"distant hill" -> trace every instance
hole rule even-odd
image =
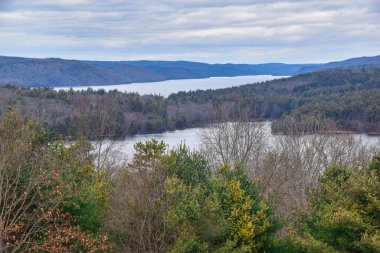
[[[228,76],[255,75],[292,75],[304,67],[313,66],[309,64],[284,64],[280,63],[258,64],[254,65],[246,64],[210,64],[194,62],[180,61],[90,61],[68,60],[54,58],[40,59],[0,56],[0,85],[11,83],[21,86],[49,86],[53,87],[62,86],[71,86],[104,85],[125,84],[135,82],[149,82],[178,79],[189,79]]]
[[[363,57],[353,58],[342,61],[331,62],[326,64],[316,65],[312,65],[303,67],[296,73],[298,74],[303,73],[312,72],[320,70],[332,69],[337,68],[341,68],[354,67],[366,65],[376,65],[380,66],[380,54],[379,56],[367,57]]]
[[[115,66],[99,66],[86,63],[86,62],[74,60],[64,60],[55,58],[43,59],[35,59],[11,57],[0,57],[0,84],[13,83],[19,86],[68,86],[91,85],[106,85],[146,81],[146,82],[167,80],[165,77],[146,69],[128,64],[124,64]]]
[[[253,64],[210,64],[198,62],[180,61],[149,61],[144,60],[140,61],[121,61],[117,62],[97,61],[88,61],[85,63],[101,66],[119,66],[125,64],[129,64],[149,70],[160,75],[165,76],[167,80],[176,79],[200,78],[217,77],[224,77],[248,75],[265,75],[286,76],[290,76],[295,74],[303,68],[315,66],[319,66],[319,64],[293,64],[275,63]]]
[[[68,60],[56,58],[39,59],[15,57],[0,56],[0,85],[11,83],[21,86],[48,86],[52,87],[63,86],[113,85],[118,84],[125,84],[135,82],[149,82],[180,79],[189,79],[215,77],[230,76],[253,75],[267,75],[288,76],[320,70],[327,69],[367,65],[380,64],[380,56],[355,58],[339,62],[333,62],[325,64],[293,64],[275,63],[253,64],[210,64],[197,62],[181,61],[90,61]]]

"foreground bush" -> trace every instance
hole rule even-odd
[[[320,180],[321,186],[310,193],[309,211],[300,218],[297,226],[297,230],[292,236],[286,249],[291,252],[380,252],[380,156],[376,156],[368,167],[360,168],[355,168],[351,169],[340,166],[336,166],[332,167],[326,171]]]
[[[91,145],[87,142],[80,142],[70,147],[66,147],[51,140],[46,132],[33,122],[24,120],[17,111],[10,111],[1,119],[0,130],[0,247],[2,252],[103,252],[109,250],[106,237],[100,236],[99,229],[106,196],[106,185],[101,174],[95,170],[89,152]]]
[[[134,160],[125,171],[120,172],[113,195],[111,203],[110,228],[116,234],[112,235],[119,240],[120,251],[129,252],[261,252],[272,247],[275,233],[278,227],[276,219],[273,218],[271,206],[259,196],[257,186],[247,178],[243,169],[238,166],[234,168],[223,166],[216,172],[211,171],[206,160],[198,153],[193,153],[184,147],[165,153],[165,144],[155,141],[149,141],[144,144],[137,144]]]

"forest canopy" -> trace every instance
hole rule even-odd
[[[9,110],[0,121],[0,247],[5,252],[328,252],[378,252],[380,243],[379,231],[380,211],[380,156],[374,156],[372,160],[364,158],[365,153],[353,153],[346,158],[341,157],[340,152],[330,152],[329,156],[340,162],[330,161],[313,180],[309,173],[303,174],[306,168],[316,165],[311,159],[318,159],[318,152],[307,158],[312,149],[300,154],[304,165],[300,166],[296,160],[286,159],[304,150],[304,146],[290,148],[292,144],[300,143],[300,137],[294,136],[286,141],[286,150],[272,149],[255,158],[262,162],[255,161],[242,163],[237,161],[211,163],[204,153],[189,150],[186,146],[169,149],[165,143],[152,140],[136,144],[133,158],[111,174],[107,164],[96,165],[96,153],[91,143],[81,138],[70,145],[64,145],[35,122],[24,118],[15,110]],[[292,195],[297,201],[285,198],[299,179],[305,188],[296,188],[297,194],[304,191],[307,195]],[[294,173],[291,178],[285,175],[284,179],[294,181],[282,181],[283,172]],[[292,212],[286,212],[285,203],[292,205]],[[358,143],[354,142],[349,150],[358,149]],[[275,171],[275,175],[268,181],[268,176]],[[368,149],[365,154],[370,157],[372,153]],[[337,145],[338,149],[347,145]]]

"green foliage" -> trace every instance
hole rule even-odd
[[[115,183],[115,188],[111,197],[111,207],[109,227],[120,251],[143,252],[149,252],[155,249],[159,252],[255,252],[269,251],[273,247],[275,234],[279,226],[270,206],[259,194],[256,184],[249,180],[241,166],[236,166],[232,168],[225,166],[216,171],[212,171],[208,163],[200,153],[191,151],[183,145],[167,153],[166,145],[155,140],[151,140],[144,143],[135,144],[136,154],[126,170],[121,171]]]
[[[144,143],[139,143],[135,144],[135,153],[132,161],[125,169],[120,170],[114,181],[114,185],[110,197],[110,206],[107,217],[107,228],[110,233],[112,239],[116,245],[116,249],[121,252],[165,252],[167,245],[171,240],[171,231],[167,230],[166,220],[162,217],[167,207],[164,195],[164,186],[165,176],[160,167],[161,161],[166,153],[166,144],[153,139]]]
[[[87,141],[81,140],[74,144],[67,147],[58,142],[54,142],[49,134],[44,131],[37,123],[25,120],[17,111],[11,110],[2,118],[0,126],[0,209],[4,211],[0,215],[0,245],[6,245],[6,252],[45,252],[51,250],[55,252],[65,252],[69,249],[79,249],[71,252],[79,252],[81,248],[94,252],[102,252],[109,250],[105,245],[107,240],[98,238],[101,233],[103,219],[107,208],[109,185],[103,172],[96,171],[90,155],[91,144]],[[78,236],[78,240],[73,240],[73,235]],[[105,250],[93,250],[96,248]]]
[[[139,142],[134,145],[135,152],[132,166],[135,165],[141,166],[139,165],[143,164],[147,166],[153,166],[153,164],[157,163],[161,157],[162,157],[166,150],[167,146],[164,142],[158,142],[157,140],[153,139],[145,142],[146,143]]]
[[[172,205],[168,212],[169,225],[177,231],[178,237],[170,252],[259,252],[272,248],[274,235],[278,224],[272,215],[272,209],[259,195],[256,185],[247,178],[242,168],[229,168],[226,164],[212,176],[209,169],[198,170],[195,175],[188,177],[185,172],[190,170],[189,155],[193,157],[193,171],[197,168],[202,161],[196,155],[186,154],[186,150],[182,148],[177,151],[173,151],[171,155],[177,154],[181,164],[186,161],[188,166],[183,166],[185,173],[178,170],[179,174],[168,178],[165,185],[166,192]],[[198,175],[203,172],[202,176]]]
[[[163,161],[170,176],[174,176],[177,177],[185,183],[189,185],[196,185],[201,184],[205,186],[209,185],[212,179],[212,172],[207,160],[198,152],[192,152],[185,145],[181,145],[178,149],[172,150],[169,155],[164,159],[167,159]]]
[[[63,211],[68,211],[72,216],[76,217],[75,225],[79,225],[83,229],[91,232],[96,235],[102,227],[102,222],[108,206],[109,183],[107,181],[104,171],[97,171],[91,159],[90,152],[92,147],[90,143],[84,139],[80,139],[76,143],[69,147],[65,147],[59,144],[54,152],[58,163],[60,164],[60,175],[68,187],[64,193],[62,205]]]
[[[137,112],[141,112],[143,109],[143,103],[141,101],[139,96],[137,94],[136,96],[132,96],[128,103],[131,108],[132,111]]]
[[[310,197],[310,210],[299,223],[298,230],[293,236],[293,242],[297,247],[289,252],[380,252],[380,157],[377,155],[369,166],[362,168],[356,168],[350,169],[339,166],[335,166],[327,170],[322,177],[320,181],[322,187],[311,192]]]
[[[272,246],[275,231],[279,228],[279,222],[273,216],[272,209],[269,204],[260,197],[256,184],[249,180],[242,167],[236,166],[232,169],[226,166],[222,167],[217,175],[217,191],[222,204],[221,208],[224,212],[224,215],[229,223],[229,232],[227,245],[234,245],[234,251],[245,252],[260,252],[264,250],[269,251]]]

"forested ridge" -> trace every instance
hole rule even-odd
[[[247,120],[275,120],[272,131],[286,133],[287,126],[292,122],[304,122],[306,126],[314,118],[320,118],[335,125],[336,130],[360,132],[380,132],[380,68],[373,66],[360,67],[337,69],[304,74],[288,78],[224,89],[184,92],[173,94],[166,98],[160,96],[148,95],[141,96],[135,93],[123,93],[115,90],[107,92],[103,90],[94,91],[90,89],[86,91],[56,91],[50,88],[20,88],[13,85],[8,85],[0,88],[0,113],[6,112],[9,107],[18,107],[24,116],[37,120],[44,126],[58,136],[66,137],[71,136],[86,136],[90,138],[96,138],[101,136],[118,137],[140,133],[151,133],[197,126],[225,120],[233,121],[239,111],[248,111]]]
[[[11,57],[0,56],[0,86],[10,82],[19,86],[30,87],[55,87],[70,86],[111,85],[124,84],[136,82],[154,82],[166,80],[203,78],[225,76],[254,75],[292,75],[304,67],[313,66],[312,64],[288,64],[278,63],[256,64],[210,64],[197,62],[179,61],[93,61],[67,60],[58,58],[36,59],[31,58]]]
[[[180,92],[169,96],[169,101],[173,101],[179,105],[188,102],[192,102],[198,105],[205,104],[226,105],[225,109],[233,116],[235,111],[243,109],[250,112],[252,119],[273,119],[286,120],[287,116],[297,120],[297,115],[310,116],[319,115],[336,123],[338,129],[355,131],[359,132],[380,131],[380,109],[380,68],[368,66],[337,69],[304,74],[288,78],[261,83],[223,89],[191,92]]]
[[[0,87],[8,83],[13,83],[21,87],[47,87],[80,86],[109,85],[125,84],[135,82],[154,82],[166,80],[203,78],[232,76],[255,75],[291,76],[303,73],[312,72],[325,69],[331,69],[343,67],[353,67],[361,65],[380,65],[380,56],[363,57],[353,58],[342,61],[333,62],[322,64],[297,64],[275,63],[249,64],[211,64],[199,62],[179,61],[150,61],[146,60],[132,61],[95,61],[69,60],[57,58],[50,58],[42,59],[0,56]]]

